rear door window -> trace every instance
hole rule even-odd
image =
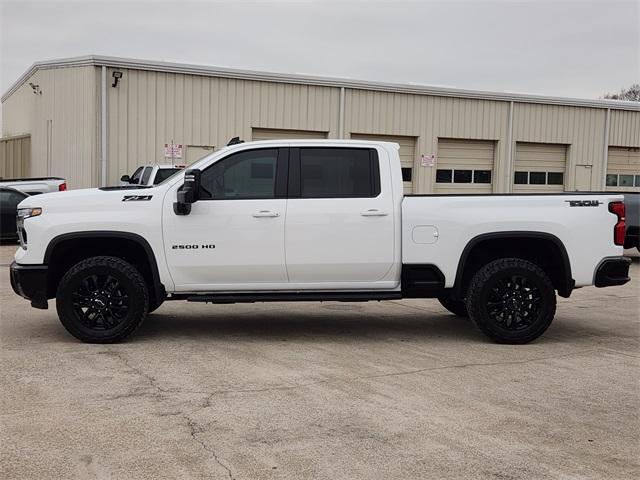
[[[153,167],[146,167],[143,172],[142,177],[141,184],[143,185],[147,185],[148,182],[153,170]]]
[[[168,168],[164,169],[159,169],[156,174],[153,184],[155,185],[159,184],[177,172],[178,172],[183,169],[177,168]]]
[[[311,148],[299,148],[299,164],[300,186],[299,197],[304,198],[353,198],[376,197],[380,192],[380,179],[378,159],[376,149],[348,148]]]

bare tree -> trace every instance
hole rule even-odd
[[[620,100],[640,102],[640,83],[636,83],[625,89],[621,89],[619,93],[610,94],[610,93],[605,94],[604,97],[606,99]]]

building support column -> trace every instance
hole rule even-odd
[[[511,193],[513,188],[513,122],[513,118],[514,102],[510,100],[509,105],[508,123],[507,140],[507,150],[506,148],[507,156],[507,175],[505,192]]]
[[[107,70],[106,66],[101,66],[101,109],[100,116],[101,114],[100,147],[100,164],[101,168],[100,175],[100,184],[102,187],[107,186]]]
[[[338,121],[338,138],[341,139],[345,138],[344,125],[345,103],[345,87],[341,87],[340,90],[339,100]]]
[[[610,123],[611,109],[609,107],[606,111],[605,126],[603,144],[603,159],[602,166],[603,170],[601,178],[601,190],[604,191],[606,190],[606,181],[608,165],[608,155],[609,139]]]

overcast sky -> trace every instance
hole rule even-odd
[[[92,54],[194,63],[289,73],[301,73],[403,83],[414,83],[476,89],[594,98],[640,81],[640,0],[612,1],[392,1],[272,0],[256,1],[131,1],[109,0],[57,1],[1,0],[1,89],[3,93],[34,61]]]

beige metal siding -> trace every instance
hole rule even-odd
[[[0,139],[0,179],[5,178],[15,178],[24,177],[29,175],[29,168],[31,155],[30,140],[30,135],[19,136]]]
[[[606,189],[610,191],[640,191],[640,148],[622,147],[609,147],[608,156],[607,181]]]
[[[609,137],[609,145],[617,146],[636,147],[640,147],[640,112],[616,110],[611,110]]]
[[[416,159],[422,155],[437,154],[438,138],[453,138],[498,141],[495,145],[495,166],[496,172],[507,172],[507,142],[509,103],[501,101],[448,97],[347,89],[345,97],[345,131],[398,136],[416,137]],[[416,163],[413,179],[414,193],[429,193],[435,190],[435,168],[420,166]],[[493,180],[495,191],[506,191],[508,186],[506,173],[502,175],[496,175]]]
[[[252,128],[303,130],[328,133],[329,138],[337,138],[339,88],[212,77],[185,74],[123,69],[117,69],[124,73],[117,88],[108,87],[109,130],[108,153],[109,162],[108,171],[109,182],[113,184],[124,173],[132,172],[135,166],[144,163],[165,162],[162,145],[171,142],[188,145],[224,145],[236,135],[245,140],[252,138]],[[111,78],[112,69],[108,69],[108,78]]]
[[[187,145],[186,150],[185,158],[181,160],[174,162],[178,164],[183,163],[189,165],[213,152],[215,148],[214,146],[194,145]]]
[[[606,117],[606,109],[536,104],[515,103],[514,108],[513,139],[515,148],[515,142],[528,142],[571,145],[567,151],[566,162],[565,189],[570,191],[576,189],[575,173],[577,165],[592,165],[592,182],[591,189],[595,190],[600,188],[600,184],[603,173],[604,137]]]
[[[411,175],[413,180],[416,170],[416,155],[415,151],[416,141],[416,137],[401,136],[379,135],[353,133],[349,136],[353,139],[380,141],[399,143],[399,154],[401,162],[401,167],[404,169],[411,169]],[[404,181],[403,183],[405,195],[413,193],[413,181]]]
[[[525,172],[537,174],[543,173],[547,176],[549,172],[563,174],[564,181],[566,184],[566,173],[567,145],[527,143],[519,142],[516,146],[515,158],[514,177],[520,172]],[[565,190],[564,184],[558,185],[548,184],[546,178],[544,184],[516,184],[514,180],[513,191],[521,193],[532,192],[561,192]]]
[[[266,129],[254,128],[252,131],[252,140],[256,141],[261,140],[273,140],[280,139],[284,140],[291,139],[327,139],[327,132],[310,131],[302,130],[276,129]]]
[[[474,170],[490,171],[493,179],[495,151],[495,142],[458,139],[439,139],[436,163],[436,170],[452,170],[452,183],[435,183],[435,192],[451,194],[472,193],[492,193],[492,183],[473,183],[473,174]],[[471,171],[472,183],[454,183],[453,178],[455,170]]]

